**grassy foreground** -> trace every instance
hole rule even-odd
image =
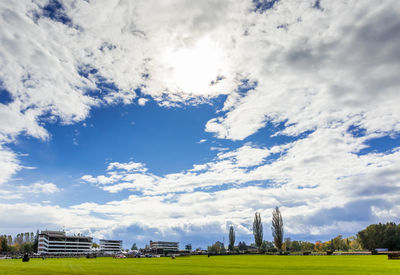
[[[72,258],[60,259],[31,259],[29,263],[24,263],[20,260],[0,260],[0,274],[124,274],[230,274],[353,274],[400,274],[400,260],[388,260],[386,256],[275,256],[253,255],[238,255],[234,256],[197,256],[172,258],[162,258],[118,259],[106,258],[88,259],[84,258],[76,259]]]

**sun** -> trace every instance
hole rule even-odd
[[[208,37],[198,40],[198,41],[189,47],[171,48],[166,49],[164,55],[164,62],[167,68],[167,77],[166,81],[169,83],[168,87],[173,87],[181,92],[190,93],[197,95],[211,95],[217,93],[223,93],[224,87],[224,80],[228,72],[228,65],[227,58],[219,44]]]

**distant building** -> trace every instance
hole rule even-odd
[[[38,254],[82,254],[89,253],[92,245],[92,237],[77,235],[71,236],[67,236],[64,231],[43,231],[39,234],[38,247]]]
[[[375,249],[378,253],[387,252],[390,250],[388,248],[377,248]]]
[[[101,239],[100,242],[100,251],[101,251],[108,254],[112,254],[121,252],[122,248],[123,250],[122,244],[122,240],[109,240]]]
[[[163,254],[171,252],[175,252],[179,251],[179,242],[172,242],[158,241],[154,242],[150,240],[150,249],[152,253],[159,254]]]

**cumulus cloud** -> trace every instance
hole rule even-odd
[[[248,177],[248,169],[261,164],[269,155],[271,151],[277,153],[285,148],[274,147],[270,150],[266,148],[260,148],[247,144],[237,150],[225,153],[219,153],[213,162],[202,164],[194,165],[193,169],[179,173],[168,174],[160,177],[149,172],[144,168],[142,164],[133,162],[125,163],[112,163],[107,167],[108,173],[105,175],[94,176],[90,175],[85,175],[80,179],[84,182],[94,184],[107,191],[114,192],[118,192],[126,189],[140,191],[146,194],[158,194],[180,192],[190,192],[199,189],[209,188],[220,185],[233,183],[238,184],[244,183],[251,180],[262,180],[259,178]],[[121,171],[113,170],[115,168],[122,169]]]
[[[225,151],[230,149],[226,147],[219,147],[213,146],[209,148],[211,149],[209,150],[214,151]]]
[[[108,171],[113,170],[117,170],[119,169],[129,171],[141,171],[143,172],[147,170],[142,163],[137,163],[132,161],[128,163],[124,163],[114,162],[110,163],[107,168]]]
[[[27,193],[27,194],[31,193],[36,194],[40,193],[49,194],[55,193],[60,191],[60,190],[55,184],[46,182],[37,182],[30,185],[18,186],[17,191],[18,192]]]
[[[163,3],[118,1],[98,2],[62,2],[63,20],[46,15],[43,9],[48,2],[12,1],[3,2],[1,17],[3,27],[0,38],[4,46],[1,56],[2,64],[0,77],[2,85],[12,96],[13,102],[1,108],[18,123],[3,123],[2,135],[14,136],[24,131],[36,137],[45,138],[47,134],[38,121],[41,115],[49,113],[64,123],[72,123],[84,119],[93,105],[121,102],[130,103],[136,96],[136,88],[153,97],[166,107],[172,102],[185,102],[197,97],[212,97],[222,94],[229,94],[223,110],[225,115],[209,120],[205,129],[221,138],[243,139],[264,126],[268,121],[285,122],[286,128],[282,133],[292,135],[307,130],[358,117],[358,123],[370,131],[399,131],[398,112],[394,99],[398,94],[399,83],[396,73],[398,69],[398,6],[395,1],[376,2],[372,10],[371,4],[347,2],[339,3],[321,2],[322,9],[314,9],[314,1],[292,2],[279,0],[268,12],[256,12],[253,1],[202,1],[195,4],[177,0]],[[239,95],[238,87],[244,79],[256,83],[256,87],[243,96]],[[202,80],[203,75],[214,70],[211,75]],[[138,104],[145,104],[145,99],[140,97]],[[202,69],[202,61],[206,62],[204,73]],[[221,58],[220,64],[212,63]],[[212,56],[220,52],[220,56]]]
[[[138,104],[141,106],[145,106],[146,102],[147,104],[148,99],[146,98],[139,98],[138,100]]]
[[[347,3],[321,2],[324,11],[311,8],[311,3],[304,2],[295,4],[289,1],[278,1],[268,13],[268,19],[257,18],[257,23],[248,28],[249,35],[239,41],[238,49],[244,48],[248,50],[245,64],[239,60],[235,67],[240,68],[249,75],[249,79],[255,82],[256,86],[240,97],[239,92],[230,94],[222,110],[225,114],[209,121],[206,126],[206,131],[213,132],[217,137],[238,140],[242,140],[265,126],[267,122],[282,123],[286,126],[280,134],[294,135],[321,127],[330,128],[333,124],[351,122],[364,128],[369,132],[383,132],[400,131],[400,114],[397,106],[400,84],[395,72],[399,70],[398,32],[400,7],[393,1],[377,2],[375,9],[365,3]]]
[[[400,152],[398,148],[386,153],[373,153],[358,155],[359,150],[364,147],[363,142],[369,137],[357,138],[340,127],[336,129],[318,130],[302,139],[280,146],[269,148],[259,148],[251,144],[247,144],[233,151],[221,153],[211,162],[194,165],[193,169],[160,177],[149,173],[120,173],[120,180],[105,185],[98,181],[90,181],[106,191],[119,192],[125,189],[141,192],[143,198],[161,197],[164,204],[177,203],[182,206],[182,201],[192,201],[198,207],[204,203],[204,207],[211,207],[207,216],[201,220],[205,225],[217,216],[216,222],[221,218],[220,224],[222,228],[227,220],[234,221],[239,225],[250,221],[252,211],[262,211],[268,223],[273,206],[280,206],[284,214],[287,234],[317,236],[329,236],[340,223],[344,232],[354,233],[354,229],[379,220],[378,213],[385,212],[388,220],[393,219],[398,211],[394,205],[398,196],[393,191],[399,189],[400,175]],[[325,212],[335,214],[335,219],[319,220],[320,214]],[[249,216],[235,220],[231,217],[238,211]],[[215,206],[221,203],[221,216],[215,215]],[[171,214],[170,224],[175,222],[175,215]],[[349,207],[364,204],[362,208]],[[183,216],[192,219],[194,215]],[[116,178],[116,173],[108,176]]]
[[[33,195],[35,196],[50,195],[61,191],[61,189],[57,187],[54,183],[45,182],[41,180],[40,182],[36,182],[32,184],[27,185],[13,184],[4,184],[0,186],[0,198],[7,200],[19,200],[25,198],[25,199],[30,197]]]
[[[11,177],[14,174],[19,170],[23,168],[22,167],[19,162],[15,153],[7,149],[2,147],[0,143],[0,185],[1,185],[7,182]]]

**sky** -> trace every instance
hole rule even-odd
[[[283,216],[285,237],[307,241],[327,240],[339,234],[350,237],[371,223],[392,221],[399,224],[400,173],[400,4],[397,0],[345,1],[303,0],[190,1],[186,0],[144,1],[115,0],[93,1],[1,0],[0,8],[0,234],[7,234],[48,229],[87,234],[96,238],[121,239],[127,249],[135,242],[142,248],[151,240],[169,240],[204,248],[217,241],[227,241],[229,226],[234,225],[237,242],[253,243],[252,224],[255,212],[260,212],[264,228],[264,240],[271,240],[271,219],[273,207],[279,206]]]

